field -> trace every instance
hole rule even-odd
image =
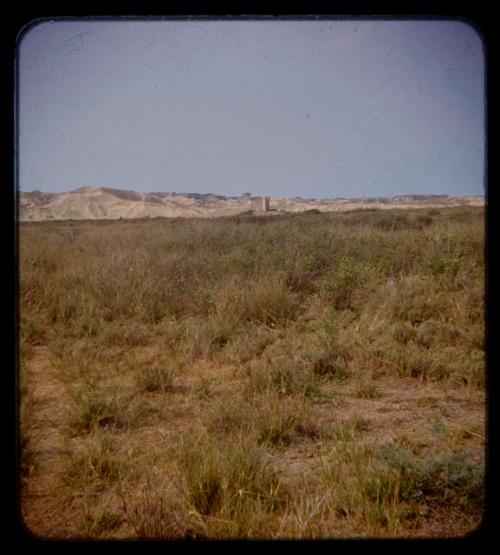
[[[20,283],[19,312],[20,513],[29,532],[42,538],[249,538],[458,537],[472,532],[481,523],[484,501],[485,414],[484,259],[484,208],[467,207],[413,210],[363,210],[341,213],[308,212],[276,216],[241,215],[214,219],[148,219],[142,220],[20,223],[19,231]]]

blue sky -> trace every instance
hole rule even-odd
[[[367,20],[277,21],[81,21],[44,21],[30,28],[19,42],[19,189],[63,192],[83,186],[103,186],[144,191],[209,192],[236,196],[245,192],[286,197],[351,197],[413,194],[484,195],[484,58],[481,40],[473,27],[459,21],[371,21]]]

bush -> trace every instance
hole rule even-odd
[[[402,500],[422,500],[435,505],[444,505],[451,502],[460,506],[470,503],[477,507],[482,507],[484,502],[484,468],[482,464],[478,464],[468,460],[465,453],[452,451],[436,457],[430,455],[426,458],[417,460],[411,452],[388,444],[379,449],[378,455],[393,471],[397,471],[399,475],[399,489],[398,494]]]
[[[320,282],[320,292],[327,302],[331,302],[335,309],[342,310],[352,308],[355,296],[363,287],[373,275],[373,271],[368,269],[367,266],[356,258],[348,257],[342,257],[335,267],[325,274]]]
[[[289,290],[281,276],[270,276],[258,277],[247,282],[240,282],[234,281],[224,285],[219,291],[215,301],[217,313],[221,315],[230,314],[233,319],[239,322],[251,322],[255,324],[264,324],[270,326],[280,325],[296,318],[300,308],[293,293]]]

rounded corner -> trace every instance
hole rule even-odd
[[[481,516],[475,524],[475,525],[465,532],[463,536],[464,539],[472,539],[476,536],[482,535],[487,524],[487,518],[486,509],[483,509]]]
[[[44,538],[36,533],[35,531],[30,528],[24,517],[23,512],[21,506],[21,502],[18,506],[17,514],[18,520],[18,525],[23,534],[28,537],[32,540],[39,541],[44,540]]]
[[[35,28],[43,24],[44,24],[56,21],[54,18],[46,17],[41,17],[29,21],[25,24],[22,27],[19,31],[16,37],[15,44],[16,53],[18,56],[22,42],[27,34]]]
[[[462,24],[466,27],[468,27],[471,32],[474,33],[481,44],[482,48],[483,54],[486,53],[486,38],[480,25],[475,21],[466,17],[462,17],[455,19],[456,22]]]

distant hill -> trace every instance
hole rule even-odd
[[[215,217],[257,210],[260,205],[258,198],[246,194],[239,197],[230,197],[209,193],[193,193],[159,192],[147,193],[103,187],[81,187],[72,191],[60,193],[46,193],[41,191],[19,192],[19,216],[21,221],[59,220],[108,219],[156,217]],[[298,212],[315,209],[321,211],[343,211],[361,208],[400,208],[460,206],[484,206],[484,197],[451,197],[447,195],[407,195],[388,198],[379,197],[356,199],[335,198],[331,199],[270,198],[270,213]]]

